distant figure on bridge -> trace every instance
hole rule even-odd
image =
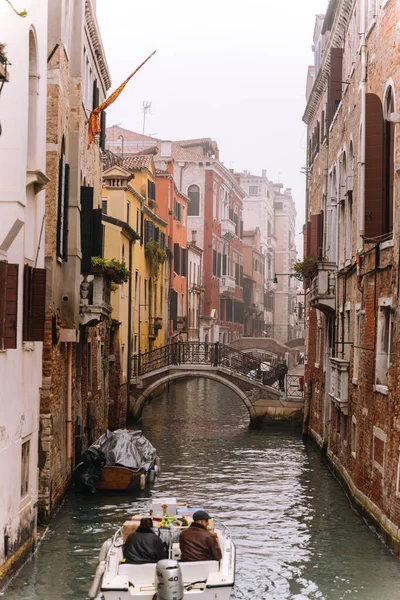
[[[279,389],[281,392],[285,391],[285,378],[288,371],[288,368],[285,359],[281,357],[277,366],[277,373],[278,377]]]

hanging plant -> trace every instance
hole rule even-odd
[[[312,256],[305,256],[302,261],[300,260],[296,261],[292,266],[292,270],[293,270],[297,279],[300,279],[310,277],[315,271],[317,267],[317,263]]]
[[[10,6],[15,13],[19,16],[23,18],[25,18],[27,15],[28,14],[26,10],[20,11],[22,12],[17,11],[13,5],[10,0],[6,0],[6,1]]]
[[[166,250],[160,248],[158,243],[153,240],[149,240],[146,244],[145,249],[145,255],[149,262],[150,270],[152,277],[157,277],[160,267],[164,262],[167,256]]]
[[[93,272],[103,272],[108,277],[110,281],[116,284],[121,284],[129,280],[129,270],[126,268],[125,263],[122,263],[113,258],[114,259],[107,259],[99,257],[92,257],[91,262]]]

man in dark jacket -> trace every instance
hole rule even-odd
[[[139,526],[136,531],[130,534],[126,540],[123,550],[124,557],[127,563],[136,564],[155,563],[162,559],[167,558],[167,554],[162,541],[153,531],[153,522],[151,518],[142,518]]]
[[[208,522],[211,518],[206,511],[200,510],[193,513],[193,522],[190,527],[182,531],[180,535],[179,541],[181,552],[181,560],[186,562],[197,561],[203,561],[212,560],[221,561],[222,555],[218,542],[217,536],[207,529]]]

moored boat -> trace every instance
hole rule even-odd
[[[80,486],[93,492],[100,490],[125,491],[135,488],[144,488],[147,483],[153,483],[159,471],[159,460],[154,447],[141,431],[120,430],[112,431],[106,431],[82,456],[81,461],[75,469],[75,479]]]
[[[221,523],[212,521],[210,528],[217,537],[222,555],[220,562],[215,560],[191,562],[182,562],[180,558],[179,537],[181,531],[190,525],[192,510],[185,504],[175,502],[176,517],[169,526],[165,526],[165,517],[157,516],[157,511],[149,510],[156,526],[155,530],[163,541],[168,553],[168,558],[155,563],[137,564],[127,564],[123,558],[123,544],[127,537],[140,522],[140,518],[147,515],[137,515],[125,522],[123,527],[117,531],[113,537],[105,542],[101,548],[97,570],[89,595],[90,598],[95,598],[100,591],[105,600],[182,600],[186,599],[211,600],[229,600],[235,581],[235,547],[228,529]],[[170,507],[174,505],[174,499],[169,499],[167,512],[175,514]],[[152,507],[156,506],[155,500]]]

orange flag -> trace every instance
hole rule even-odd
[[[100,120],[99,115],[103,111],[115,101],[123,90],[128,82],[155,53],[155,50],[152,54],[147,57],[123,83],[100,105],[92,111],[89,118],[88,129],[88,149],[93,141],[94,136],[101,132]]]

